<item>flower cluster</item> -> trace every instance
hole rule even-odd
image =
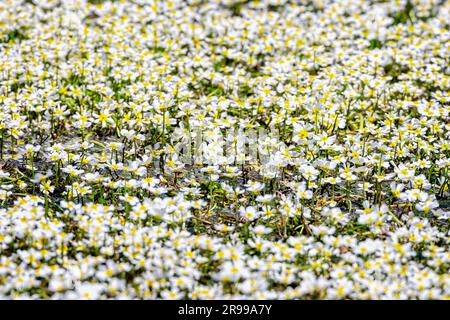
[[[450,109],[449,84],[450,2],[434,0],[323,0],[301,1],[277,0],[135,0],[131,1],[73,0],[4,0],[0,2],[0,298],[101,299],[450,299]]]

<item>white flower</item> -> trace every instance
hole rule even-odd
[[[305,182],[301,182],[296,189],[296,194],[299,199],[312,199],[313,195],[313,193],[312,191],[307,189],[306,187],[306,183]]]
[[[255,181],[251,181],[251,180],[245,185],[248,191],[252,193],[256,193],[264,189],[264,183],[262,183]]]
[[[95,300],[99,298],[101,291],[103,291],[103,286],[99,284],[87,283],[79,283],[76,287],[76,292],[79,298],[85,300]]]
[[[393,170],[395,171],[395,172],[400,180],[405,181],[407,181],[412,180],[410,179],[414,177],[415,170],[410,169],[403,164],[401,164]]]
[[[257,211],[256,207],[252,206],[247,206],[249,207],[242,207],[239,209],[240,213],[241,216],[250,221],[252,221],[258,218],[260,214],[261,213]]]

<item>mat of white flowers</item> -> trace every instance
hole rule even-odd
[[[267,0],[136,0],[132,1],[70,0],[0,0],[0,298],[92,299],[450,299],[449,252],[450,186],[450,2],[437,0],[313,0],[309,1]]]

